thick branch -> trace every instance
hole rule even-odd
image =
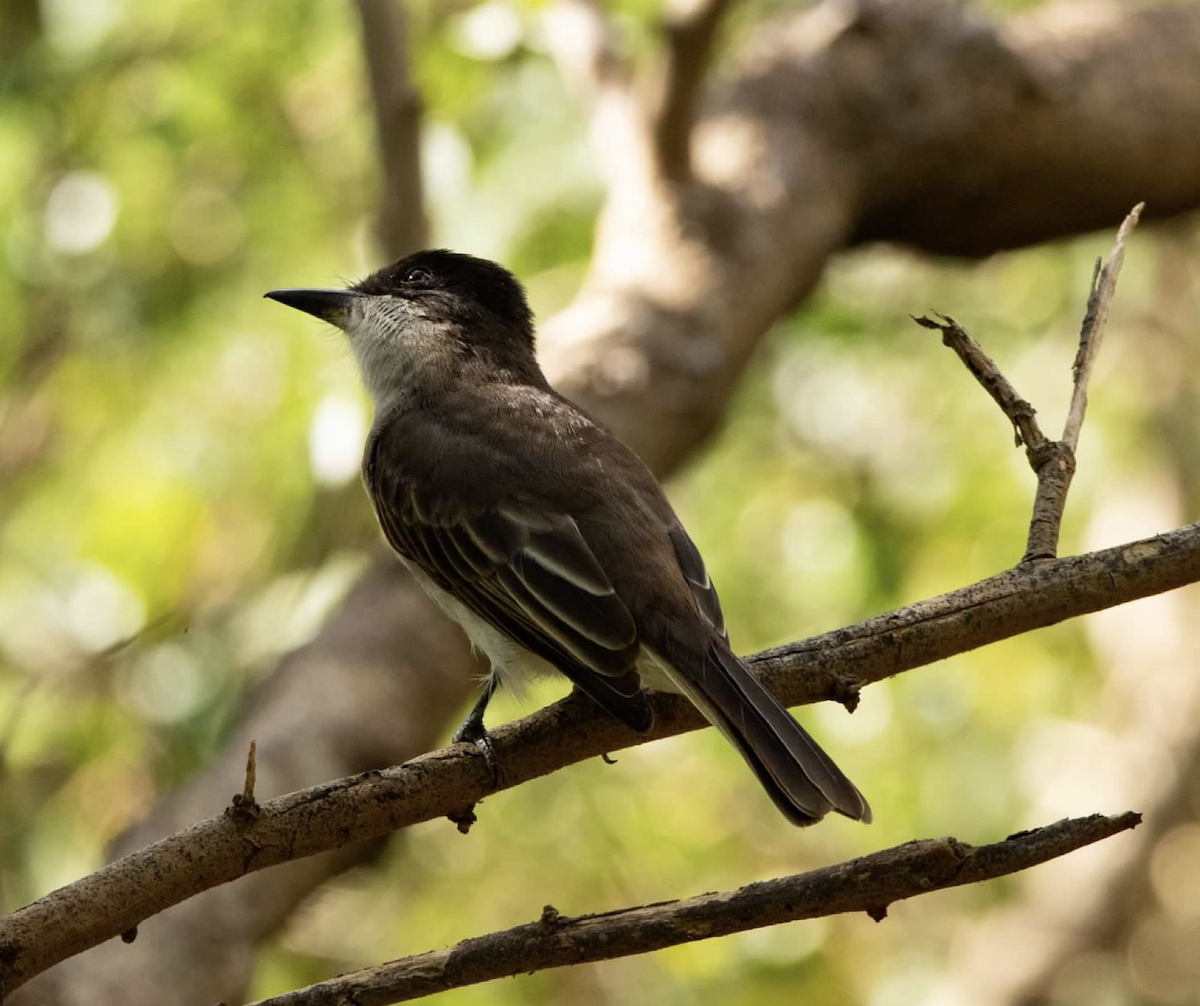
[[[461,745],[426,754],[398,767],[339,780],[263,803],[252,821],[231,813],[204,821],[141,850],[0,919],[0,955],[6,987],[11,990],[58,961],[130,929],[149,916],[196,893],[278,863],[312,855],[455,812],[495,792],[490,769],[475,748]],[[829,634],[757,655],[752,661],[764,680],[788,705],[821,699],[852,700],[863,685],[939,659],[1068,618],[1200,580],[1200,523],[1173,532],[1082,556],[1022,566],[970,586]],[[580,760],[705,725],[695,708],[678,696],[655,695],[656,727],[646,738],[615,722],[584,697],[574,695],[492,733],[500,789],[510,788]]]
[[[285,656],[275,674],[257,690],[240,726],[204,771],[159,802],[150,816],[121,836],[110,854],[116,860],[204,819],[244,789],[249,742],[257,737],[254,796],[261,800],[382,765],[398,764],[432,748],[445,738],[445,725],[469,695],[471,675],[482,670],[470,657],[463,634],[438,618],[424,593],[391,555],[372,565],[315,640]],[[157,915],[130,946],[111,941],[55,967],[12,997],[29,1006],[160,1006],[163,988],[176,988],[192,1002],[241,1001],[254,964],[251,949],[278,929],[299,901],[331,876],[361,861],[376,849],[369,841],[251,875],[234,885],[216,886]],[[0,986],[11,979],[0,947]]]
[[[920,0],[850,5],[833,0],[765,22],[734,55],[724,80],[711,86],[691,132],[691,182],[665,192],[650,172],[621,174],[603,213],[589,277],[575,304],[543,328],[544,369],[561,391],[603,417],[661,473],[710,433],[762,333],[815,285],[830,255],[851,243],[893,240],[933,252],[976,255],[1117,223],[1142,198],[1150,214],[1165,215],[1200,205],[1200,132],[1181,127],[1200,120],[1200,3],[1097,5],[1084,1],[1041,5],[996,26],[968,4]],[[609,137],[606,148],[626,152],[624,135]]]
[[[652,128],[657,167],[665,179],[683,181],[690,173],[690,140],[699,93],[707,69],[718,26],[729,4],[729,0],[676,0],[668,3],[663,30],[665,50],[655,86]]]
[[[1042,828],[1013,835],[1002,842],[977,848],[952,838],[915,841],[832,866],[724,892],[570,919],[548,905],[539,921],[462,942],[453,947],[379,965],[260,1002],[253,1006],[334,1006],[348,1002],[360,1006],[384,1006],[498,978],[574,964],[612,959],[798,920],[862,911],[881,922],[892,902],[1022,871],[1139,825],[1140,815],[1128,813],[1113,817],[1101,816],[1064,820]]]

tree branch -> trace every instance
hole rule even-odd
[[[1033,406],[1023,399],[978,343],[955,319],[938,314],[939,322],[925,316],[913,319],[921,326],[942,331],[943,343],[954,350],[972,375],[984,388],[1014,425],[1017,447],[1025,443],[1027,457],[1038,481],[1023,562],[1056,557],[1067,496],[1076,468],[1076,449],[1086,409],[1088,385],[1123,260],[1127,240],[1144,208],[1140,202],[1126,217],[1118,231],[1114,246],[1103,266],[1097,261],[1073,369],[1073,392],[1062,439],[1050,442],[1040,429]]]
[[[1200,116],[1200,4],[1106,5],[1104,18],[1087,18],[1088,2],[1040,5],[994,26],[968,4],[926,2],[860,5],[853,23],[831,30],[845,4],[829,2],[766,21],[739,48],[726,75],[697,114],[692,134],[692,181],[665,194],[649,170],[628,170],[615,179],[601,219],[588,278],[575,303],[542,327],[542,366],[561,392],[602,417],[660,473],[672,467],[711,432],[763,332],[813,288],[831,254],[847,245],[883,239],[938,253],[977,255],[1115,223],[1141,198],[1155,215],[1200,205],[1200,134],[1176,128]],[[603,146],[622,155],[632,145],[616,134]],[[1136,89],[1112,86],[1125,78],[1138,80]]]
[[[0,919],[0,965],[5,989],[11,990],[56,962],[128,930],[155,913],[198,892],[271,866],[383,835],[398,828],[452,814],[498,790],[518,785],[584,759],[706,725],[699,713],[681,696],[654,694],[656,726],[649,736],[638,735],[612,719],[585,697],[576,694],[491,732],[499,781],[473,746],[459,745],[425,754],[397,767],[338,780],[262,803],[250,822],[228,812],[159,841]],[[1078,615],[1200,580],[1200,523],[1155,537],[1082,556],[1024,565],[967,587],[829,634],[756,655],[751,662],[766,684],[788,705],[825,699],[852,702],[862,686],[929,662]]]
[[[1081,329],[1079,345],[1073,367],[1073,393],[1061,440],[1073,454],[1077,446],[1087,406],[1087,392],[1093,366],[1099,350],[1110,305],[1124,258],[1127,239],[1140,218],[1145,204],[1139,203],[1127,216],[1120,227],[1114,247],[1102,266],[1098,261]]]
[[[557,387],[613,427],[661,477],[671,471],[714,430],[742,370],[771,324],[813,288],[830,256],[848,244],[883,239],[938,253],[978,255],[1110,225],[1139,197],[1160,217],[1200,206],[1200,132],[1181,128],[1200,114],[1200,6],[1193,3],[1102,5],[1103,18],[1088,17],[1092,3],[1067,0],[1022,11],[998,29],[959,3],[876,4],[848,30],[827,30],[838,2],[791,10],[749,32],[721,85],[711,88],[693,128],[693,180],[668,203],[630,168],[619,180],[639,192],[614,191],[602,219],[588,282],[570,308],[541,328],[544,366]],[[396,749],[421,750],[464,688],[471,666],[457,636],[440,628],[413,584],[390,562],[371,568],[342,612],[360,631],[323,631],[312,648],[289,656],[261,692],[252,717],[273,710],[269,734],[249,721],[205,772],[123,839],[117,854],[195,820],[240,785],[248,737],[260,738],[259,789],[275,793],[363,766],[393,763]],[[174,908],[131,947],[115,947],[102,990],[97,970],[56,968],[71,996],[37,990],[36,1002],[130,1002],[138,990],[182,973],[236,984],[254,943],[276,927],[303,892],[361,855],[350,849],[298,869],[271,871]],[[1048,581],[1045,603],[1026,610],[1020,598],[981,600],[991,620],[976,645],[1004,637],[1006,617],[1023,630],[1197,579],[1194,528],[1130,546],[1130,562],[1163,554],[1162,583],[1117,567],[1118,594],[1104,602],[1104,566],[1075,569],[1090,596],[1078,607],[1067,583]],[[886,616],[841,650],[830,633],[825,649],[790,648],[797,670],[840,663],[799,690],[850,698],[858,687],[855,661],[864,654],[875,680],[902,669],[914,655],[945,656],[954,649],[917,625],[902,626],[903,648],[888,644]],[[164,938],[157,956],[142,955],[175,915],[207,903],[213,907],[186,930]],[[37,951],[46,962],[107,937],[103,926]],[[418,655],[459,675],[402,674],[393,667]],[[928,601],[932,619],[963,628],[953,614]],[[329,702],[329,675],[356,682]],[[199,962],[182,953],[215,932]]]
[[[420,156],[421,95],[410,81],[405,7],[397,0],[355,0],[360,18],[381,162],[384,174],[383,203],[379,218],[379,239],[389,258],[399,258],[425,246],[428,240],[428,221],[425,213]]]
[[[1076,469],[1074,448],[1065,441],[1052,441],[1045,436],[1036,419],[1036,409],[1016,393],[1015,389],[982,348],[956,320],[939,314],[940,322],[926,317],[916,318],[917,324],[942,331],[944,344],[954,350],[972,374],[989,393],[1014,425],[1016,446],[1025,445],[1027,458],[1037,480],[1035,496],[1024,555],[1021,561],[1025,562],[1056,557],[1067,495]]]
[[[1128,813],[1113,817],[1094,815],[1015,834],[1000,843],[975,847],[951,838],[915,841],[825,868],[745,886],[733,892],[710,893],[693,898],[570,918],[548,905],[539,921],[460,942],[454,947],[386,963],[259,1002],[252,1006],[333,1006],[347,1002],[360,1006],[386,1006],[481,982],[549,968],[617,958],[798,920],[862,911],[881,922],[891,903],[936,891],[987,880],[1022,871],[1139,825],[1140,814]]]
[[[718,26],[731,0],[674,0],[668,3],[662,32],[665,51],[656,74],[652,116],[652,126],[656,164],[663,177],[672,181],[684,181],[690,173],[690,145],[697,101],[709,61]]]
[[[260,800],[375,767],[398,764],[436,746],[445,737],[445,725],[469,695],[471,675],[483,670],[470,656],[464,635],[437,616],[426,596],[391,554],[371,565],[315,639],[284,657],[274,675],[257,689],[242,722],[204,771],[158,802],[152,814],[121,836],[109,854],[115,861],[206,818],[243,789],[250,738],[257,738],[255,797]],[[192,1002],[241,1001],[253,964],[252,948],[277,930],[298,903],[325,880],[370,856],[377,848],[368,841],[245,877],[235,885],[216,886],[159,914],[130,947],[113,940],[52,969],[18,992],[13,1000],[36,1006],[161,1005],[163,988],[176,986],[185,974]],[[0,989],[12,980],[0,935]],[[440,674],[427,673],[430,665],[444,669]],[[307,697],[321,696],[315,707]]]

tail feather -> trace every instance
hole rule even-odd
[[[720,641],[711,642],[702,661],[687,669],[675,667],[661,657],[656,658],[663,672],[732,743],[756,774],[767,793],[788,819],[800,826],[815,823],[831,810],[868,824],[872,819],[871,809],[863,795],[788,712],[751,674],[742,661]]]

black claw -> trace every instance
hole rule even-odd
[[[468,717],[453,736],[453,742],[471,744],[481,752],[491,773],[493,789],[497,786],[499,781],[498,765],[491,737],[483,723],[481,718]]]
[[[498,764],[490,735],[485,732],[480,737],[471,737],[461,736],[462,730],[454,736],[455,742],[469,744],[482,754],[491,774],[492,784],[493,789],[498,788],[499,778]]]
[[[487,730],[481,719],[468,717],[452,735],[452,742],[457,743],[465,743],[478,744],[489,737]]]
[[[493,789],[498,786],[499,778],[498,766],[492,741],[483,720],[487,706],[497,686],[497,679],[493,676],[487,682],[482,693],[466,718],[452,736],[453,742],[472,744],[481,751],[491,772]]]

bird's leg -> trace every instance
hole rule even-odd
[[[488,731],[483,721],[486,710],[492,698],[498,687],[498,676],[492,672],[488,677],[484,685],[482,692],[465,719],[453,735],[452,740],[457,743],[459,742],[479,744],[488,738]]]
[[[456,743],[470,743],[477,747],[482,753],[491,772],[494,788],[498,783],[498,768],[491,739],[483,720],[487,707],[499,684],[499,676],[493,672],[488,677],[478,699],[463,722],[453,735],[452,740]]]

